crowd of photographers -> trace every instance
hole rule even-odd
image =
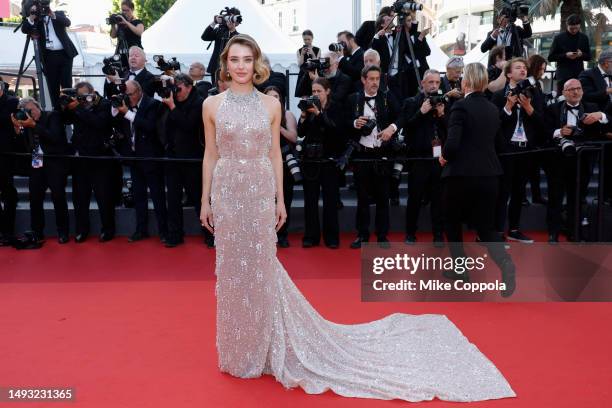
[[[224,91],[230,84],[217,74],[218,56],[243,19],[238,9],[226,7],[203,32],[202,39],[214,43],[213,57],[208,66],[213,81],[204,81],[206,70],[202,63],[192,63],[188,74],[180,72],[180,63],[157,55],[154,60],[163,75],[149,73],[140,40],[144,26],[134,18],[132,1],[122,1],[122,14],[109,17],[113,35],[119,39],[116,56],[104,60],[105,85],[101,95],[86,81],[69,88],[59,80],[53,111],[43,111],[35,99],[10,97],[7,87],[0,89],[0,152],[20,152],[28,155],[2,157],[0,171],[1,214],[1,244],[37,248],[44,242],[44,196],[50,188],[59,243],[69,243],[69,219],[65,185],[71,173],[77,243],[86,241],[90,232],[89,208],[92,192],[98,205],[102,228],[99,240],[104,243],[115,237],[115,207],[121,204],[135,207],[136,228],[128,241],[138,241],[148,237],[148,203],[151,198],[161,241],[169,248],[184,242],[183,205],[195,207],[194,220],[199,218],[202,178],[200,162],[205,148],[201,112],[204,98]],[[444,76],[427,66],[427,30],[419,31],[415,16],[419,4],[401,0],[392,7],[383,7],[376,21],[365,22],[356,34],[340,31],[326,52],[313,45],[313,32],[303,32],[304,46],[296,52],[300,70],[294,96],[301,97],[299,118],[284,110],[280,140],[285,164],[284,191],[289,215],[295,183],[303,184],[305,228],[302,247],[319,246],[322,237],[327,248],[339,247],[340,188],[346,184],[346,169],[352,169],[357,200],[355,249],[370,240],[370,204],[375,204],[374,236],[383,247],[388,244],[391,205],[399,205],[399,183],[403,174],[408,174],[408,194],[405,212],[405,243],[416,243],[420,208],[429,202],[434,244],[444,243],[445,220],[442,172],[447,160],[441,154],[450,127],[458,125],[449,119],[456,103],[467,97],[462,91],[463,60],[457,57],[449,58]],[[584,71],[582,61],[590,60],[589,39],[580,32],[580,20],[576,15],[567,19],[567,32],[557,35],[548,59],[558,63],[557,78],[561,99],[544,93],[541,83],[548,61],[538,54],[522,59],[522,40],[530,36],[529,20],[521,14],[522,28],[514,25],[521,4],[500,14],[499,28],[491,32],[483,45],[489,51],[487,98],[497,107],[500,126],[497,147],[503,169],[496,206],[495,230],[512,241],[533,242],[521,229],[521,215],[527,182],[532,181],[533,202],[546,203],[549,242],[558,242],[561,231],[571,240],[579,239],[574,229],[576,188],[584,200],[593,166],[593,159],[582,160],[580,184],[576,182],[576,150],[582,142],[600,141],[610,137],[612,50],[603,50],[595,67]],[[12,180],[14,174],[29,175],[31,230],[23,239],[15,240],[15,211],[17,196]],[[45,51],[70,58],[59,27],[49,30],[62,15],[48,8],[36,16],[37,2],[33,15],[24,18],[32,26],[42,21],[42,44],[62,49]],[[274,72],[259,89],[284,103],[289,92],[284,74]],[[544,169],[548,184],[548,201],[539,194],[539,169]],[[287,224],[278,234],[279,247],[288,247]],[[130,169],[130,186],[123,186],[123,165]],[[215,238],[202,228],[205,243],[213,248]],[[470,173],[486,169],[487,163],[473,162]],[[567,196],[567,216],[563,219],[563,198]],[[319,197],[323,202],[322,221],[319,217]],[[71,125],[72,135],[68,141],[65,126]],[[56,158],[52,155],[73,155],[73,159]],[[606,187],[606,199],[612,197],[612,188]],[[45,65],[58,60],[44,56]],[[116,156],[122,160],[101,159]]]

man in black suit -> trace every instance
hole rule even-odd
[[[118,108],[112,108],[111,113],[118,121],[117,125],[124,137],[118,149],[121,155],[125,157],[138,157],[149,158],[162,157],[164,148],[158,136],[156,122],[160,109],[160,102],[144,94],[138,82],[134,80],[127,80],[126,85],[126,95],[129,99],[129,104],[124,103]],[[167,214],[165,197],[163,163],[149,161],[135,161],[130,164],[133,186],[137,223],[136,230],[129,239],[129,242],[135,242],[148,237],[148,208],[147,187],[150,192],[156,215],[160,239],[165,243],[167,235]]]
[[[19,109],[24,109],[28,114],[27,120],[17,120],[13,114],[13,125],[18,137],[26,150],[32,153],[30,169],[29,190],[31,225],[32,232],[35,240],[41,243],[44,239],[44,233],[45,221],[43,204],[46,191],[50,189],[55,212],[56,224],[59,244],[66,244],[69,240],[69,216],[66,195],[66,188],[68,172],[68,164],[66,159],[45,157],[44,154],[57,155],[64,155],[70,153],[64,125],[59,112],[55,111],[47,112],[42,111],[40,105],[34,98],[25,97],[19,103]]]
[[[230,8],[228,16],[223,16],[215,15],[212,23],[208,26],[206,28],[201,37],[202,41],[214,41],[214,46],[207,69],[208,73],[216,73],[219,66],[219,57],[228,41],[234,36],[239,34],[236,29],[240,22],[236,21],[235,17],[240,15],[240,11],[236,8]]]
[[[128,61],[129,67],[129,71],[122,73],[118,73],[115,75],[107,75],[104,90],[105,97],[109,98],[114,95],[121,93],[119,86],[129,80],[134,80],[139,83],[145,94],[150,97],[153,97],[155,93],[154,84],[155,76],[146,69],[146,54],[141,48],[134,46],[129,49],[129,57]]]
[[[355,158],[376,160],[385,159],[384,161],[366,161],[354,163],[354,173],[358,199],[356,221],[358,236],[350,247],[354,249],[360,248],[362,243],[369,241],[370,215],[369,204],[370,196],[374,197],[376,204],[376,229],[377,241],[383,245],[388,245],[387,235],[389,230],[389,187],[392,163],[391,157],[393,152],[388,143],[399,128],[394,122],[399,112],[399,104],[391,93],[379,91],[381,72],[380,68],[376,66],[370,66],[363,69],[362,74],[362,79],[364,90],[349,96],[348,105],[350,109],[349,125],[352,130],[350,136],[355,147]],[[369,119],[375,119],[377,124],[372,128],[365,127]]]
[[[583,160],[582,177],[580,185],[576,187],[576,172],[577,162],[574,149],[570,146],[562,148],[569,140],[575,144],[590,140],[598,140],[604,125],[609,124],[609,119],[605,113],[601,112],[595,104],[583,101],[583,89],[581,83],[575,79],[570,79],[564,85],[563,95],[565,100],[549,106],[547,110],[545,118],[548,131],[547,136],[548,142],[553,145],[560,146],[559,151],[554,153],[549,165],[549,181],[547,219],[550,243],[558,242],[559,233],[562,228],[562,209],[564,196],[567,192],[568,228],[567,239],[571,241],[579,239],[578,232],[573,230],[574,221],[576,216],[576,191],[579,187],[581,200],[586,197],[590,173],[588,160]]]
[[[446,122],[445,105],[442,101],[434,105],[430,98],[438,94],[441,82],[440,73],[435,70],[427,70],[422,81],[423,92],[412,98],[408,98],[404,103],[401,114],[404,122],[404,133],[410,155],[419,158],[427,157],[436,158],[440,156],[442,142],[446,137]],[[416,242],[417,224],[421,205],[425,195],[429,192],[431,207],[431,218],[434,243],[439,244],[443,243],[443,222],[441,204],[441,185],[440,181],[441,169],[440,163],[436,160],[426,161],[420,160],[409,163],[408,174],[408,198],[406,210],[406,234],[405,243],[410,244]]]
[[[204,132],[202,118],[202,110],[203,98],[194,87],[191,78],[184,74],[177,74],[174,78],[174,82],[177,88],[176,94],[164,99],[163,102],[169,110],[165,126],[166,134],[166,153],[169,158],[202,159],[204,152]],[[168,210],[168,238],[165,247],[174,247],[184,242],[183,218],[183,210],[182,205],[183,189],[186,193],[191,206],[193,204],[198,221],[201,207],[202,183],[202,168],[200,162],[168,162],[165,169]],[[206,228],[201,229],[208,247],[214,247],[214,237]]]
[[[466,94],[465,98],[456,102],[451,109],[448,125],[448,133],[439,162],[443,166],[442,175],[444,186],[445,215],[447,238],[453,258],[464,257],[462,229],[462,225],[466,218],[474,225],[481,240],[485,243],[492,258],[501,269],[502,279],[507,287],[501,293],[503,297],[510,297],[515,289],[515,266],[504,249],[501,236],[494,231],[495,208],[499,185],[498,178],[502,173],[502,167],[497,155],[505,143],[499,130],[501,125],[498,108],[487,100],[484,92],[488,85],[486,69],[482,64],[475,63],[466,65],[461,90]],[[465,272],[445,271],[443,276],[455,280],[470,281],[469,275]]]
[[[364,67],[364,62],[363,57],[364,51],[355,41],[354,35],[348,31],[343,31],[337,34],[337,39],[338,43],[343,45],[342,54],[338,64],[338,69],[350,78],[353,83],[352,91],[355,92],[358,88],[358,84],[360,81],[362,71]]]
[[[41,10],[36,10],[36,6],[29,0],[24,6],[24,10],[29,10],[29,15],[23,18],[22,32],[33,37],[34,41],[38,41],[42,64],[53,107],[59,109],[58,101],[60,89],[72,87],[72,69],[74,57],[78,55],[78,51],[70,39],[66,30],[71,24],[63,11],[54,12],[49,7],[47,15],[40,15]]]
[[[498,232],[504,233],[507,218],[509,223],[508,239],[525,243],[530,243],[534,241],[520,231],[520,220],[523,200],[531,166],[531,157],[527,152],[540,145],[542,132],[543,112],[539,111],[531,102],[532,94],[528,93],[517,93],[517,84],[527,78],[527,62],[521,58],[514,58],[504,68],[504,74],[508,79],[508,83],[504,89],[493,94],[491,101],[498,106],[501,120],[501,130],[505,143],[503,153],[521,153],[500,157],[504,173],[501,179],[500,193],[496,212],[497,216],[496,227]]]
[[[386,26],[392,21],[395,16],[394,12],[393,7],[389,6],[385,6],[380,9],[378,16],[377,21],[372,20],[364,21],[360,27],[355,34],[355,41],[361,48],[365,50],[369,49],[372,45],[373,39],[377,31],[376,28],[376,22],[379,20],[383,21],[385,26]]]
[[[523,40],[532,37],[532,30],[528,16],[524,15],[520,17],[523,23],[522,27],[516,26],[511,15],[512,11],[504,7],[498,18],[498,27],[488,33],[486,39],[481,45],[481,50],[484,54],[496,46],[504,46],[506,49],[505,55],[508,60],[517,57],[522,57],[525,53],[523,47]]]
[[[392,37],[389,41],[394,40],[395,36],[399,35],[400,37],[397,50],[390,57],[388,72],[389,78],[388,82],[389,88],[399,100],[403,100],[409,97],[415,96],[419,90],[419,85],[425,71],[429,69],[427,58],[431,53],[431,50],[425,38],[429,32],[429,28],[419,32],[417,24],[413,24],[416,18],[414,12],[405,16],[403,27],[398,27]],[[410,47],[414,53],[414,61],[410,51]]]
[[[330,67],[321,72],[330,83],[331,89],[331,99],[342,107],[346,106],[346,101],[351,92],[353,85],[350,78],[338,69],[339,61],[339,57],[337,53],[333,52],[326,52],[323,57],[329,60]],[[319,77],[319,73],[316,69],[312,71],[308,71],[308,75],[304,76],[302,82],[297,86],[305,88],[308,87],[309,91],[306,94],[311,95],[312,81]]]
[[[193,81],[193,85],[196,89],[200,96],[204,99],[208,98],[208,93],[213,86],[211,82],[205,81],[205,76],[206,72],[205,68],[203,64],[199,62],[195,62],[190,65],[189,71],[189,75]]]
[[[75,242],[82,243],[87,240],[90,230],[90,203],[92,191],[94,193],[99,210],[102,227],[99,242],[106,242],[112,240],[115,234],[115,210],[113,196],[112,162],[105,160],[78,159],[73,161],[72,169],[73,201],[75,210],[76,228]],[[71,100],[64,109],[64,122],[73,125],[72,145],[77,155],[82,156],[108,156],[112,154],[109,143],[112,133],[112,127],[111,106],[109,101],[100,97],[95,91],[92,85],[87,82],[81,82],[75,85],[78,97]]]
[[[15,142],[16,136],[14,132],[11,116],[16,112],[19,100],[15,97],[10,96],[6,94],[4,83],[0,77],[0,246],[5,246],[10,245],[14,237],[16,210],[17,202],[18,198],[16,189],[13,183],[13,177],[15,170],[15,161],[13,157],[7,156],[1,154],[15,151]]]
[[[563,88],[566,81],[573,78],[578,78],[579,74],[584,70],[584,62],[590,61],[591,55],[589,40],[587,36],[580,32],[581,26],[581,20],[580,16],[572,14],[566,20],[566,32],[556,35],[553,40],[550,50],[548,60],[557,63],[556,75],[558,95],[562,94]]]

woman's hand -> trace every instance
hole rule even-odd
[[[210,203],[202,201],[200,216],[201,225],[209,231],[214,234],[214,225],[212,209]]]
[[[277,202],[276,207],[276,221],[277,219],[276,226],[276,231],[277,233],[284,224],[285,224],[287,217],[287,213],[285,207],[284,202],[280,201],[282,202]]]

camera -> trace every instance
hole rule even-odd
[[[529,77],[521,81],[520,81],[514,89],[510,91],[510,95],[515,96],[522,94],[529,98],[531,98],[533,94],[532,92],[535,88],[536,81],[533,77]]]
[[[315,58],[314,57],[314,55],[310,54],[308,50],[309,50],[309,47],[306,45],[304,45],[300,51],[306,51],[304,55],[304,59],[306,60]]]
[[[562,152],[566,156],[571,157],[576,155],[576,147],[574,141],[565,137],[557,137],[556,140],[558,145]],[[575,133],[578,134],[582,134],[582,129],[575,127],[573,127],[572,137]]]
[[[298,107],[301,111],[305,111],[315,106],[320,110],[322,109],[321,103],[319,98],[316,96],[310,96],[304,99],[303,99],[298,103]]]
[[[16,120],[20,121],[24,121],[28,119],[28,118],[31,114],[30,110],[24,109],[19,109],[14,115]]]
[[[359,129],[361,134],[361,135],[366,136],[370,135],[374,130],[377,126],[377,122],[376,119],[370,118],[371,119],[367,119],[366,123]]]
[[[154,55],[153,60],[157,65],[157,69],[165,72],[168,71],[180,71],[181,65],[180,67],[180,62],[177,61],[176,57],[173,57],[170,61],[166,61],[163,55]]]
[[[122,93],[115,95],[111,96],[110,100],[111,104],[112,107],[117,108],[121,107],[124,103],[128,106],[129,106],[130,102],[128,96]]]
[[[423,5],[417,3],[412,0],[398,0],[392,5],[393,9],[396,14],[407,14],[412,11],[419,11],[423,9]]]
[[[329,58],[321,58],[317,59],[311,59],[306,62],[305,67],[306,71],[317,71],[319,76],[325,76],[324,71],[330,68],[331,64]]]
[[[59,101],[60,107],[64,108],[68,105],[74,100],[77,99],[78,95],[76,89],[72,88],[66,88],[60,90]]]
[[[343,52],[343,50],[347,48],[347,44],[345,42],[341,41],[337,43],[333,43],[329,45],[328,50],[334,52]]]
[[[121,61],[121,57],[118,53],[114,55],[103,59],[103,63],[102,72],[106,75],[115,75],[120,74],[123,70],[123,66]]]
[[[240,24],[243,20],[239,10],[236,8],[225,7],[223,10],[221,10],[218,16],[215,16],[215,21],[220,20],[219,24],[226,27],[228,23]]]
[[[118,24],[123,20],[119,17],[123,17],[123,19],[127,20],[127,18],[125,15],[121,14],[112,14],[107,18],[106,19],[106,24],[109,25],[114,25]]]
[[[297,158],[296,159],[296,154],[292,148],[289,144],[284,144],[281,148],[281,152],[284,160],[295,182],[296,183],[300,183],[303,179]]]
[[[170,97],[172,94],[176,94],[178,89],[174,83],[172,77],[165,75],[159,75],[154,77],[153,83],[153,87],[154,93],[157,93],[160,97],[165,99]]]
[[[499,15],[504,15],[509,18],[510,22],[514,23],[519,16],[528,15],[530,6],[523,0],[504,0],[504,7]]]
[[[30,2],[24,2],[22,9],[22,15],[25,17],[32,16],[36,18],[40,18],[49,14],[50,12],[50,0],[34,0]],[[36,11],[30,11],[32,7],[36,7]]]
[[[436,93],[432,93],[427,95],[427,99],[429,100],[432,107],[434,107],[440,104],[443,104],[448,102],[448,98],[447,98],[440,89]]]

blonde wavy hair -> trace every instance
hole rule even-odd
[[[229,74],[227,61],[228,62],[229,51],[232,45],[239,44],[248,47],[252,50],[254,59],[254,69],[253,82],[255,85],[259,85],[265,82],[270,77],[270,68],[265,64],[262,52],[258,44],[251,36],[244,34],[238,34],[229,40],[220,56],[220,78],[227,80],[231,79]]]
[[[465,66],[463,77],[465,81],[467,86],[476,92],[483,92],[487,89],[488,83],[488,75],[487,70],[483,64],[477,63],[470,63]]]

